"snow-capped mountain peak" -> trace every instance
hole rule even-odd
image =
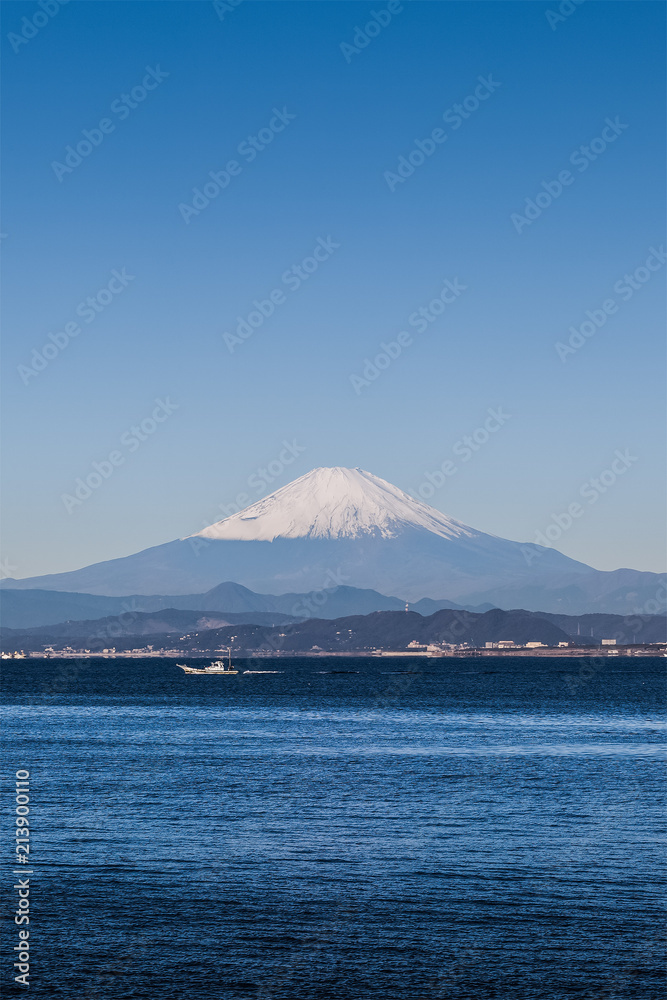
[[[192,536],[218,540],[271,541],[278,538],[340,539],[371,535],[387,538],[395,537],[410,528],[425,529],[445,538],[473,537],[479,533],[409,495],[386,481],[363,470],[334,467],[315,469],[234,515],[215,523]]]

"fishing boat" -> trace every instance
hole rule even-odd
[[[210,665],[204,668],[197,668],[181,664],[176,665],[187,674],[210,675],[237,675],[239,671],[233,668],[231,660],[231,646],[227,650],[227,661],[221,659],[212,661]]]

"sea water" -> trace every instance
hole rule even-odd
[[[279,670],[283,673],[209,677],[187,676],[171,660],[5,661],[4,860],[6,957],[15,944],[14,777],[18,769],[30,772],[30,991],[35,998],[354,998],[467,998],[651,1000],[663,995],[664,870],[662,866],[664,729],[663,662],[657,659],[615,658],[582,672],[579,660],[543,658],[418,659],[321,657],[238,662],[239,670]],[[11,957],[5,959],[1,980],[9,991],[14,976]]]

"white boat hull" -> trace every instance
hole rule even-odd
[[[184,665],[178,664],[176,665],[185,672],[189,674],[210,675],[237,675],[238,671],[234,669],[201,668],[195,668]]]

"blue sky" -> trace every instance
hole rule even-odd
[[[557,3],[242,2],[234,8],[206,2],[71,2],[44,22],[36,3],[3,4],[4,88],[4,570],[17,577],[66,570],[180,537],[214,520],[240,495],[253,500],[318,465],[360,466],[416,494],[452,459],[456,471],[422,492],[434,506],[482,530],[531,542],[587,490],[598,495],[555,543],[560,550],[599,568],[664,569],[664,198],[664,6],[654,2],[586,2],[552,25]],[[236,336],[238,324],[274,291],[274,309],[246,340]],[[96,469],[100,481],[78,505],[62,501]],[[365,370],[404,331],[400,355]],[[184,208],[207,183],[214,196],[194,214]],[[432,308],[447,279],[463,291]],[[484,423],[498,406],[507,417],[490,433]],[[589,311],[605,323],[577,334]],[[413,316],[421,307],[430,311],[426,330]],[[466,460],[466,434],[478,445]],[[80,160],[65,155],[83,141]],[[631,458],[620,472],[617,450]]]

